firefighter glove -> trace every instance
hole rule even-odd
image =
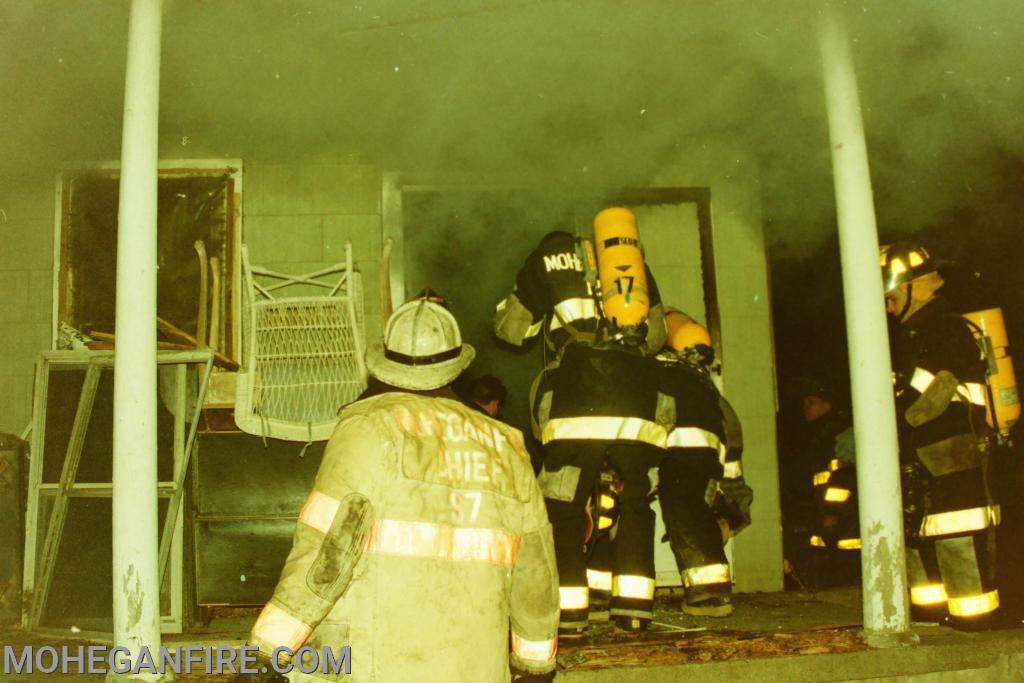
[[[718,487],[721,492],[721,497],[719,503],[719,516],[728,520],[733,534],[737,533],[751,523],[750,509],[753,499],[753,493],[742,477],[723,479],[719,481]]]
[[[854,465],[856,461],[856,447],[854,431],[852,427],[850,427],[836,435],[834,453],[835,457],[844,463],[850,465]]]
[[[944,412],[956,395],[958,384],[957,378],[945,369],[937,373],[934,378],[921,394],[907,410],[904,417],[912,427],[918,427],[937,418]]]

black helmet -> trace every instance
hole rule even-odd
[[[813,396],[824,400],[836,406],[839,402],[839,393],[834,383],[824,377],[811,375],[809,376],[801,376],[795,379],[791,385],[796,396],[800,398],[812,397]]]
[[[884,293],[888,293],[898,288],[901,284],[909,282],[921,276],[935,271],[939,264],[920,243],[910,241],[903,241],[883,246],[880,251],[880,259],[882,272]]]

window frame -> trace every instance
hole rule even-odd
[[[228,270],[225,284],[229,286],[230,292],[224,300],[226,338],[222,342],[222,352],[236,360],[241,357],[242,318],[241,259],[243,199],[243,167],[241,159],[170,159],[158,161],[158,179],[222,176],[229,177],[229,191],[227,199],[226,232],[230,242]],[[51,349],[57,349],[60,322],[68,316],[70,303],[70,291],[67,241],[71,202],[69,183],[77,177],[85,175],[113,178],[119,178],[121,166],[119,161],[98,161],[64,165],[58,169],[55,181],[53,278],[52,282],[53,298],[51,321]]]

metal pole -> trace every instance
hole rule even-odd
[[[158,563],[156,399],[156,257],[159,88],[162,0],[132,0],[130,10],[120,176],[116,286],[116,342],[114,358],[113,509],[113,607],[114,645],[128,648],[134,665],[143,647],[157,654],[161,643]],[[108,674],[108,680],[170,680],[153,672],[148,674]]]
[[[856,444],[859,514],[862,542],[862,578],[864,637],[870,646],[886,647],[917,642],[917,635],[910,631],[895,412],[886,318],[878,254],[878,239],[865,141],[854,68],[848,40],[831,4],[825,6],[821,28],[821,46],[838,218]]]

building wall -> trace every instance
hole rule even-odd
[[[745,471],[755,492],[754,525],[736,538],[734,553],[736,584],[740,591],[780,590],[783,584],[775,424],[775,378],[767,267],[754,162],[724,146],[707,145],[669,160],[651,185],[669,187],[710,187],[723,350],[723,386],[744,424],[746,442]],[[284,272],[311,271],[343,259],[345,239],[352,239],[354,256],[363,275],[368,341],[378,340],[380,327],[378,273],[381,244],[381,172],[371,165],[344,160],[282,161],[243,158],[243,237],[253,262]],[[32,373],[36,355],[49,347],[51,334],[55,174],[47,169],[0,184],[0,233],[6,246],[0,253],[0,385],[0,431],[20,433],[30,421]]]
[[[0,273],[0,432],[20,434],[29,423],[34,362],[38,352],[50,348],[53,290],[52,286],[55,179],[50,169],[31,170],[19,178],[0,178]]]
[[[345,240],[351,240],[354,260],[362,275],[368,341],[377,341],[380,335],[379,264],[381,249],[381,173],[369,165],[319,162],[313,164],[244,162],[243,179],[243,240],[248,246],[251,261],[271,269],[289,273],[310,272],[345,260]]]

